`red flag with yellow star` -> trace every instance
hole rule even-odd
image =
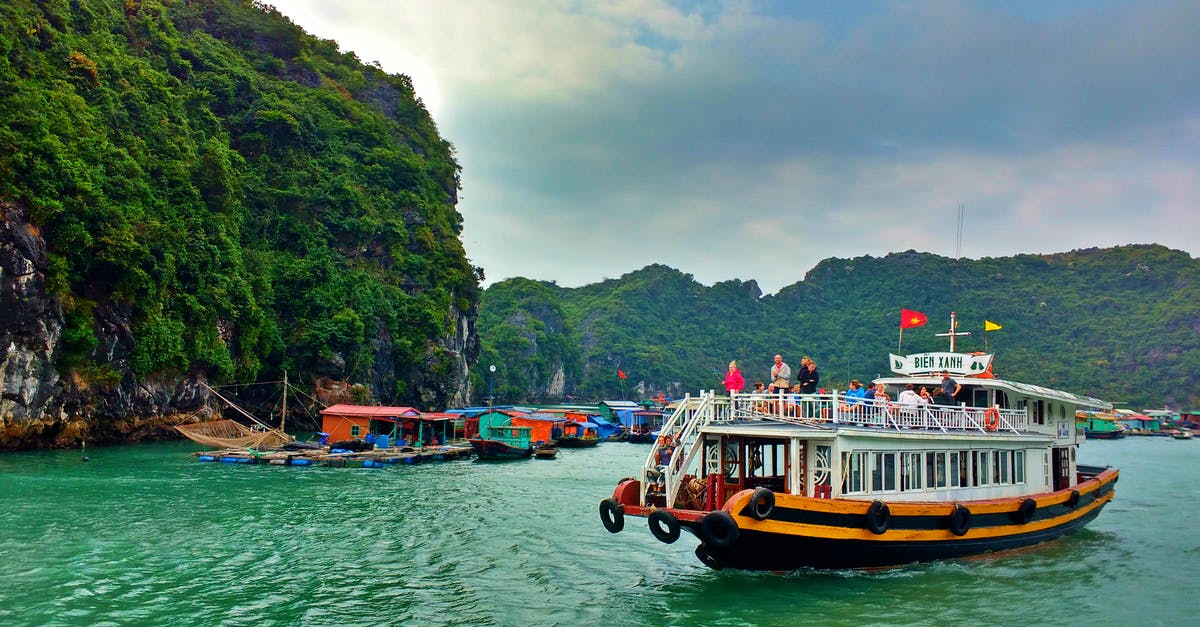
[[[911,328],[921,326],[927,323],[927,316],[923,313],[902,308],[900,324],[900,329]]]

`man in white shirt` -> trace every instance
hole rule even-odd
[[[913,384],[907,384],[902,392],[898,395],[897,402],[898,404],[908,406],[918,406],[921,402],[921,398],[917,392],[915,392]]]

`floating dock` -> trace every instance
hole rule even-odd
[[[325,449],[303,450],[276,450],[260,451],[253,449],[227,449],[198,452],[194,454],[200,462],[238,464],[265,464],[283,466],[316,466],[362,468],[381,468],[399,465],[411,465],[433,461],[445,461],[470,458],[473,450],[470,445],[452,445],[433,447],[398,447],[355,452]]]

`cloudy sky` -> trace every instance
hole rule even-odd
[[[707,284],[730,279],[757,280],[767,294],[800,280],[820,260],[909,250],[975,258],[1154,242],[1197,255],[1200,239],[1200,2],[936,0],[929,2],[714,0],[275,0],[272,4],[306,30],[394,73],[408,74],[463,166],[460,210],[465,219],[464,242],[472,263],[484,267],[488,283],[519,275],[573,287],[616,277],[654,262],[670,265]]]

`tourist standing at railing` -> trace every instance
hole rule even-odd
[[[951,401],[956,401],[958,395],[961,391],[961,385],[951,378],[948,370],[943,371],[942,388],[945,395],[950,397]]]
[[[724,385],[730,397],[741,392],[744,387],[744,378],[737,366],[737,361],[731,361],[728,367],[728,371],[724,379]]]
[[[800,392],[803,394],[816,394],[819,382],[819,375],[816,362],[805,356],[805,365],[798,374],[798,382],[801,387]]]
[[[789,382],[791,375],[791,369],[783,360],[782,356],[778,354],[774,356],[774,364],[771,369],[771,376],[772,382],[767,390],[773,394],[781,394],[787,391],[790,387]]]
[[[897,403],[906,406],[915,406],[921,403],[921,397],[915,390],[913,384],[906,384],[905,389],[901,391],[897,398]]]
[[[925,404],[932,404],[932,398],[926,386],[922,386],[919,395],[920,403]]]

